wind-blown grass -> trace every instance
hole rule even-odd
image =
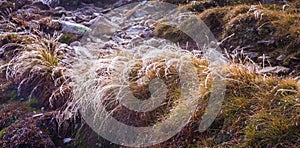
[[[61,35],[56,34],[52,37],[48,36],[39,36],[31,34],[29,38],[31,42],[26,42],[14,43],[15,49],[13,49],[11,56],[12,56],[8,63],[2,67],[6,67],[6,78],[18,86],[18,96],[26,98],[31,99],[35,98],[39,100],[39,104],[45,107],[60,107],[66,100],[68,96],[60,97],[61,100],[53,101],[60,95],[65,91],[63,90],[69,91],[70,87],[67,86],[68,78],[64,74],[67,68],[67,61],[63,58],[61,54],[66,54],[58,47],[57,42]],[[60,89],[59,93],[57,93],[56,89]],[[4,47],[8,48],[11,43]]]
[[[199,96],[196,102],[197,108],[187,125],[176,135],[170,139],[160,144],[152,147],[179,146],[198,146],[202,147],[223,146],[239,146],[248,147],[264,145],[269,147],[286,145],[291,146],[295,146],[299,145],[299,96],[299,87],[294,79],[290,78],[281,78],[277,76],[267,76],[256,73],[260,68],[246,61],[241,63],[229,62],[224,66],[226,77],[225,83],[227,87],[225,97],[221,111],[214,122],[205,132],[201,133],[197,132],[200,123],[212,91],[211,87],[213,78],[212,70],[209,66],[209,61],[203,57],[198,55],[193,55],[192,52],[171,49],[166,46],[160,51],[145,52],[137,50],[120,51],[98,58],[85,67],[79,72],[81,77],[76,82],[73,104],[73,108],[75,112],[79,110],[84,114],[91,111],[102,111],[97,104],[102,104],[105,109],[115,118],[119,121],[134,126],[145,126],[154,125],[176,114],[180,114],[182,110],[176,108],[180,107],[181,102],[179,98],[180,94],[179,79],[176,69],[179,59],[192,61],[198,76],[199,86]],[[143,113],[138,113],[123,106],[120,102],[124,96],[120,95],[123,88],[129,87],[134,96],[138,99],[144,100],[149,98],[149,80],[155,78],[161,78],[165,84],[168,92],[161,106],[152,111]],[[97,113],[92,120],[97,121]],[[117,88],[121,88],[117,91],[113,91]]]

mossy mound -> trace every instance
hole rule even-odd
[[[0,145],[2,147],[55,147],[59,145],[63,146],[67,146],[68,145],[64,145],[61,138],[58,138],[59,136],[57,129],[58,129],[58,125],[56,121],[54,119],[57,113],[58,112],[51,112],[39,114],[34,115],[33,112],[25,112],[22,116],[22,118],[11,124],[7,127],[1,130]],[[63,129],[61,129],[62,133],[61,132],[62,136],[68,136],[68,134],[62,132],[68,132]]]
[[[186,43],[188,41],[192,41],[192,40],[189,36],[184,33],[185,32],[180,31],[174,27],[172,27],[166,24],[158,24],[155,29],[155,33],[154,34],[155,36],[167,39],[175,43],[179,42],[182,43]]]
[[[227,38],[221,45],[221,47],[225,48],[231,52],[234,51],[234,52],[257,53],[256,56],[251,57],[254,61],[259,62],[259,57],[263,56],[267,57],[272,66],[277,65],[281,65],[299,71],[300,65],[298,64],[300,60],[300,54],[299,25],[300,15],[296,12],[299,10],[296,3],[290,3],[292,4],[283,11],[282,7],[277,9],[277,5],[258,5],[240,5],[221,7],[216,7],[211,9],[207,9],[197,15],[202,21],[207,25],[218,40],[221,40]],[[156,36],[168,39],[177,43],[177,39],[185,42],[190,39],[180,31],[175,29],[168,29],[165,25],[158,24],[156,27]]]
[[[299,14],[288,14],[284,12],[271,10],[265,8],[260,6],[254,6],[246,13],[242,13],[232,19],[227,23],[223,34],[222,39],[232,34],[236,34],[233,37],[224,42],[224,47],[231,50],[239,46],[243,48],[244,47],[249,47],[248,51],[253,51],[270,56],[271,63],[278,65],[278,64],[282,64],[291,68],[296,67],[295,62],[300,57],[299,48],[300,50],[299,29]],[[282,62],[275,59],[281,55],[286,55]]]

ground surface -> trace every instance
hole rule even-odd
[[[207,92],[201,97],[202,103],[187,126],[180,133],[163,143],[153,147],[180,146],[184,147],[205,146],[212,147],[216,146],[271,147],[298,147],[300,139],[299,131],[300,95],[299,91],[300,47],[300,26],[300,3],[296,1],[287,4],[282,2],[262,5],[252,1],[239,1],[224,3],[220,1],[201,1],[191,2],[171,0],[167,1],[196,12],[196,16],[204,21],[219,41],[227,38],[221,45],[223,54],[227,56],[230,62],[226,68],[227,77],[226,81],[227,89],[222,109],[213,125],[204,133],[195,132],[201,120],[204,105],[210,90],[202,87],[201,92]],[[92,1],[62,1],[58,4],[51,0],[48,4],[40,2],[12,0],[0,2],[1,17],[0,22],[0,63],[1,67],[0,82],[0,147],[7,147],[97,147],[118,146],[107,141],[98,136],[82,121],[80,115],[73,112],[64,113],[72,101],[72,86],[68,85],[71,78],[65,72],[77,53],[74,47],[78,45],[83,33],[99,18],[111,12],[117,12],[113,8],[121,6],[131,2],[125,0],[106,2],[99,0],[97,4]],[[125,23],[121,30],[115,30],[107,40],[94,45],[89,45],[100,60],[106,56],[123,54],[120,48],[126,47],[132,43],[143,43],[155,48],[167,39],[177,43],[186,50],[197,48],[188,37],[178,30],[151,20],[140,23],[138,19]],[[131,124],[145,124],[138,121],[145,118],[152,124],[160,119],[152,120],[152,114],[144,115],[137,114],[129,121],[124,118],[130,115],[122,113],[114,116]],[[198,66],[200,80],[207,76],[203,67],[207,67],[207,62],[200,58],[195,60],[194,64]],[[138,97],[144,97],[148,93],[143,88],[132,85],[133,89]],[[120,17],[141,16],[140,12],[129,8],[124,15]],[[165,78],[171,89],[175,89],[171,82],[173,78]],[[108,25],[108,28],[100,28],[102,32],[112,28]],[[158,111],[154,113],[162,113],[169,114],[169,111]],[[54,38],[46,38],[48,33]],[[187,41],[192,43],[189,46],[185,45]],[[55,31],[62,34],[59,38]],[[177,98],[171,95],[171,100]],[[9,64],[10,69],[4,64]],[[211,82],[208,77],[207,83]],[[61,93],[56,93],[57,89]]]

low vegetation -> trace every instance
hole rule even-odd
[[[282,65],[296,70],[297,74],[299,71],[299,50],[299,20],[300,16],[298,12],[297,1],[287,6],[278,7],[277,5],[244,5],[246,4],[223,7],[217,7],[207,3],[206,9],[203,3],[200,4],[202,8],[198,16],[211,30],[215,37],[219,40],[229,37],[221,46],[231,52],[241,52],[250,53],[247,55],[257,62],[261,62],[259,57],[264,56],[268,57],[268,59],[272,66],[277,65]],[[170,27],[163,24],[158,24],[156,27],[156,36],[170,39],[174,42],[178,42],[178,40],[187,41],[191,39],[187,36],[181,35],[181,31],[175,29],[171,29]],[[192,3],[184,7],[191,10],[198,11],[197,4]],[[213,8],[209,7],[213,6]]]
[[[194,106],[195,110],[185,127],[173,137],[164,142],[150,147],[300,147],[300,106],[299,65],[300,53],[299,2],[294,1],[287,6],[283,3],[277,4],[260,4],[255,1],[238,0],[230,1],[201,1],[189,2],[185,0],[165,0],[197,13],[198,18],[204,21],[219,41],[227,38],[221,45],[228,60],[226,64],[222,65],[223,71],[222,79],[226,86],[222,107],[212,125],[203,132],[198,131],[201,122],[213,90],[214,78],[221,72],[211,67],[210,61],[202,54],[189,50],[181,49],[191,38],[182,32],[165,24],[156,24],[154,32],[157,37],[164,38],[180,44],[167,44],[155,49],[141,45],[127,51],[119,49],[110,50],[100,49],[96,59],[89,57],[78,59],[76,50],[67,45],[76,40],[70,35],[55,32],[61,30],[61,26],[54,24],[47,15],[48,11],[42,11],[40,15],[27,14],[35,20],[41,20],[38,24],[28,18],[25,12],[20,12],[17,19],[17,9],[25,4],[18,0],[15,6],[8,2],[0,2],[0,11],[2,12],[0,21],[10,25],[1,25],[0,44],[0,147],[44,147],[67,146],[73,147],[96,146],[118,146],[98,136],[85,122],[81,115],[93,110],[109,112],[114,118],[128,125],[139,127],[143,126],[156,125],[160,122],[177,116]],[[153,86],[159,90],[167,90],[161,106],[152,111],[142,113],[128,109],[119,102],[127,96],[122,96],[123,92],[129,90],[138,101],[149,99],[154,92],[148,87]],[[198,82],[195,101],[189,102],[181,99],[182,91],[180,74],[187,76]],[[284,65],[295,71],[289,75],[264,74],[259,71],[264,67],[259,65],[260,55],[272,65]],[[258,56],[239,56],[236,52],[256,52]],[[23,27],[28,23],[32,23],[38,26],[30,28]],[[182,67],[182,63],[189,63],[194,67]],[[150,82],[159,79],[164,85]],[[99,115],[93,115],[95,122]],[[101,104],[104,108],[99,108],[96,104]],[[184,69],[182,74],[178,69]]]

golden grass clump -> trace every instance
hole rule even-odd
[[[174,45],[170,46],[166,45],[160,49],[151,49],[144,51],[138,47],[128,51],[124,50],[114,54],[103,57],[93,62],[94,64],[89,67],[84,73],[80,73],[80,79],[75,80],[76,84],[74,87],[74,109],[80,109],[80,114],[85,114],[94,111],[97,113],[103,113],[103,107],[112,116],[119,121],[127,125],[136,127],[160,125],[158,123],[186,114],[186,104],[190,104],[188,109],[196,108],[199,97],[198,95],[194,98],[195,100],[187,102],[182,96],[182,78],[180,75],[184,74],[187,78],[193,78],[193,74],[195,75],[195,79],[201,79],[194,82],[201,84],[196,88],[197,94],[205,86],[204,82],[206,78],[206,72],[209,71],[209,65],[207,61],[198,59],[189,51],[185,51]],[[163,93],[157,97],[164,97],[161,103],[155,108],[146,112],[139,112],[134,109],[128,109],[128,107],[142,100],[149,100],[152,95],[157,93]],[[191,73],[187,71],[180,71],[180,69],[186,69],[184,63],[191,63],[194,67],[195,73]],[[165,84],[160,85],[152,84],[154,79],[158,79]],[[97,117],[102,115],[97,114],[93,115],[92,121],[99,122]],[[121,101],[127,99],[125,107]],[[128,99],[127,90],[132,94]],[[150,89],[155,85],[154,91]],[[102,104],[102,108],[96,104]],[[167,91],[164,93],[160,91],[165,90]],[[173,125],[178,123],[169,123]]]
[[[226,90],[222,108],[217,117],[209,128],[202,133],[198,132],[199,125],[203,119],[202,117],[208,104],[209,98],[213,91],[212,86],[214,78],[214,73],[209,61],[201,57],[196,58],[191,52],[180,50],[166,46],[161,50],[148,50],[151,52],[140,51],[135,49],[127,51],[123,50],[100,58],[85,67],[83,65],[84,73],[80,72],[80,79],[76,80],[75,95],[73,102],[73,111],[79,111],[76,109],[81,109],[81,113],[85,114],[91,111],[100,112],[104,109],[99,107],[99,103],[117,120],[131,126],[151,126],[174,116],[179,115],[184,111],[180,95],[181,94],[179,74],[176,70],[179,62],[187,60],[193,63],[198,79],[199,85],[197,101],[189,102],[197,107],[188,123],[180,132],[170,139],[152,147],[181,146],[185,147],[196,146],[200,147],[225,146],[235,146],[252,147],[261,145],[271,147],[285,145],[294,146],[299,145],[299,87],[296,80],[289,78],[281,78],[277,76],[266,76],[257,73],[259,67],[250,67],[251,64],[241,64],[230,62],[223,66],[225,73]],[[120,95],[125,88],[129,88],[130,91],[137,100],[146,100],[150,98],[152,92],[148,90],[150,80],[157,78],[162,79],[168,91],[163,101],[161,106],[152,111],[146,112],[137,112],[129,109],[120,102],[126,96]],[[95,114],[93,120],[99,122],[96,117],[100,114]],[[163,90],[163,85],[156,87]]]
[[[68,79],[64,74],[67,67],[67,62],[61,55],[63,52],[57,46],[60,35],[56,34],[55,33],[54,37],[42,37],[34,35],[30,35],[30,42],[14,43],[17,47],[14,51],[12,57],[6,65],[1,67],[6,68],[6,78],[18,86],[18,97],[22,97],[30,99],[35,99],[39,100],[39,104],[46,107],[46,108],[51,107],[55,108],[61,106],[67,99],[68,95],[62,97],[61,95],[66,91],[70,91],[70,87],[66,86]],[[62,100],[55,100],[59,95]],[[59,88],[59,94],[57,91]]]

